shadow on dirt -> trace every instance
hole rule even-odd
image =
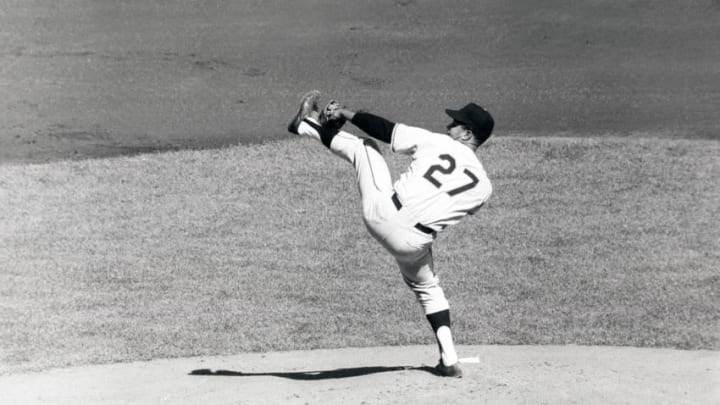
[[[285,378],[295,380],[316,380],[335,379],[355,377],[379,373],[411,370],[428,372],[435,375],[434,368],[427,366],[416,367],[408,366],[396,366],[390,367],[375,366],[371,367],[344,368],[332,370],[311,371],[283,372],[247,373],[238,371],[224,370],[199,369],[191,371],[188,375],[217,376],[237,376],[242,377],[269,376]]]

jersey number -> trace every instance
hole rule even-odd
[[[448,164],[447,168],[439,164],[430,166],[424,176],[428,181],[438,188],[442,187],[442,183],[433,176],[436,171],[442,174],[447,175],[453,173],[456,168],[456,163],[454,158],[447,154],[440,154],[439,159],[446,161]],[[471,189],[478,184],[479,180],[472,172],[467,169],[464,169],[464,173],[470,180],[470,182],[457,188],[448,191],[447,194],[453,196]]]

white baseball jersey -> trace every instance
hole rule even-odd
[[[411,154],[413,159],[409,167],[394,184],[394,188],[404,209],[411,210],[419,223],[439,232],[446,227],[457,223],[461,218],[478,210],[482,204],[486,202],[492,193],[492,187],[484,168],[473,150],[445,134],[435,133],[421,128],[408,126],[403,124],[395,124],[393,132],[391,146],[393,151],[406,154]]]

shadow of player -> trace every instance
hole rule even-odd
[[[434,368],[426,366],[417,367],[405,366],[395,366],[391,367],[375,366],[370,367],[366,367],[344,368],[331,370],[309,371],[285,372],[271,372],[247,373],[238,371],[224,370],[199,369],[191,371],[188,375],[219,376],[238,376],[242,377],[269,376],[278,377],[296,380],[314,380],[335,379],[355,377],[379,373],[411,370],[428,372],[436,375]]]

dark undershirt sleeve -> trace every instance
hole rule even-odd
[[[395,125],[395,123],[373,114],[365,112],[356,112],[351,122],[356,126],[372,137],[387,143],[391,143],[393,130]]]

